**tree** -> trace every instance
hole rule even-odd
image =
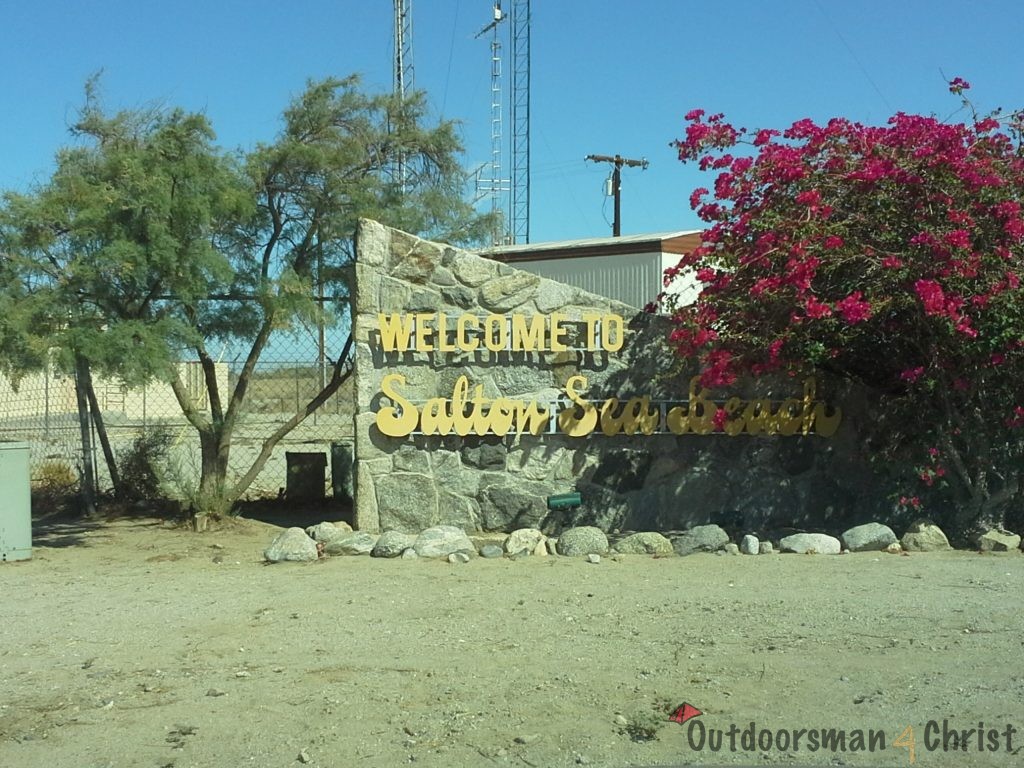
[[[201,454],[198,515],[225,512],[249,487],[279,441],[335,393],[350,374],[351,337],[334,352],[331,375],[320,393],[264,440],[255,464],[234,483],[227,474],[232,440],[245,409],[252,376],[272,335],[306,322],[345,323],[346,267],[352,257],[352,237],[359,217],[368,216],[411,231],[463,243],[483,238],[490,225],[461,199],[463,175],[456,158],[461,149],[452,122],[422,128],[426,106],[424,96],[366,95],[355,77],[311,83],[284,113],[284,127],[278,139],[239,157],[216,148],[210,123],[201,115],[162,109],[105,114],[92,87],[74,132],[83,145],[59,153],[56,173],[42,189],[27,195],[7,194],[0,219],[0,238],[42,323],[34,323],[36,341],[84,356],[92,366],[133,383],[155,377],[169,381],[186,419],[198,432]],[[223,391],[209,346],[214,340],[245,346],[244,362],[230,391]],[[202,365],[208,408],[199,408],[180,375],[179,362],[190,356]],[[394,174],[399,154],[406,160],[403,179]]]
[[[1024,372],[1024,215],[1024,157],[1021,114],[979,116],[971,110],[971,121],[947,124],[933,117],[897,114],[883,126],[865,126],[839,117],[822,126],[804,118],[785,130],[747,131],[697,109],[687,114],[686,137],[675,142],[680,159],[718,172],[711,191],[698,188],[691,197],[692,206],[709,226],[702,245],[666,274],[666,285],[688,270],[703,288],[692,306],[663,305],[674,319],[673,343],[682,356],[700,361],[705,386],[728,385],[740,374],[820,372],[868,388],[881,417],[871,439],[881,462],[902,468],[902,482],[917,484],[896,495],[904,508],[942,515],[964,536],[1001,523],[1012,502],[1020,503],[1024,396],[1019,383]],[[957,78],[949,89],[960,95],[970,86]]]

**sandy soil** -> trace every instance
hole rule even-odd
[[[0,564],[0,766],[115,767],[487,765],[596,766],[780,764],[872,766],[909,765],[908,749],[891,745],[908,725],[914,728],[916,766],[1010,766],[1022,764],[999,736],[999,752],[979,752],[973,735],[967,752],[928,751],[926,725],[931,719],[955,729],[1016,727],[1011,750],[1024,746],[1021,591],[1024,557],[960,552],[918,555],[621,557],[596,563],[550,557],[468,563],[334,558],[307,565],[262,565],[259,556],[277,528],[249,521],[203,535],[165,527],[157,520],[126,520],[89,527],[55,527],[39,540],[32,561]],[[728,728],[746,729],[753,720],[757,729],[884,729],[887,749],[872,752],[761,749],[729,751]],[[699,722],[704,731],[726,730],[724,751],[693,750]],[[684,726],[670,721],[665,711],[686,701],[705,713]]]

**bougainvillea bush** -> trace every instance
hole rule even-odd
[[[666,284],[694,271],[703,291],[691,306],[675,306],[667,293],[661,308],[675,320],[671,341],[682,356],[699,361],[706,387],[726,386],[743,374],[815,372],[857,383],[868,393],[879,416],[872,435],[874,457],[901,475],[892,485],[895,505],[941,519],[965,537],[1014,517],[1021,502],[1021,465],[1024,440],[1024,156],[1021,113],[978,115],[964,98],[964,123],[899,112],[883,126],[868,126],[837,117],[821,125],[804,118],[783,131],[741,129],[698,109],[688,113],[685,137],[675,142],[680,159],[716,173],[712,189],[696,189],[690,203],[708,226],[703,245],[666,273]],[[958,77],[949,88],[960,97],[969,85]]]

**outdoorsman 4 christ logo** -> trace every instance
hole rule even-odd
[[[691,751],[712,754],[727,752],[760,753],[876,753],[903,749],[910,764],[915,764],[922,753],[950,752],[1016,755],[1024,747],[1015,740],[1019,729],[1010,723],[987,723],[982,720],[966,723],[947,718],[927,721],[923,726],[900,724],[891,729],[857,728],[811,726],[798,728],[782,727],[767,727],[754,721],[743,724],[731,723],[726,727],[717,727],[701,718],[706,713],[684,701],[671,714],[668,719],[685,727],[685,744]]]

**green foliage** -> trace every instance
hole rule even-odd
[[[71,494],[77,486],[79,475],[65,461],[49,459],[38,465],[33,471],[31,481],[33,490],[43,493],[57,496]]]
[[[153,430],[136,437],[132,444],[118,458],[121,483],[120,489],[123,500],[129,502],[147,501],[151,502],[163,499],[167,494],[165,485],[173,440],[171,434],[164,430]]]
[[[867,451],[888,471],[901,474],[900,511],[937,517],[963,538],[1003,522],[1007,513],[1024,500],[1020,463],[1024,453],[1024,410],[1020,382],[1024,369],[1024,113],[978,115],[965,100],[973,119],[963,124],[899,112],[882,126],[867,126],[839,117],[820,125],[804,118],[782,131],[737,129],[719,116],[690,111],[685,138],[676,142],[680,159],[717,172],[712,186],[695,190],[690,203],[709,225],[701,245],[667,272],[667,279],[697,279],[702,291],[694,303],[678,307],[669,296],[663,305],[676,325],[670,337],[682,356],[699,362],[705,387],[725,387],[743,373],[817,373],[852,384],[868,398],[873,422],[865,426]],[[949,87],[958,96],[970,86],[957,77]],[[731,415],[722,410],[719,423],[724,429]]]
[[[50,354],[69,372],[76,354],[86,359],[96,374],[119,377],[131,386],[155,378],[170,381],[186,419],[199,433],[201,447],[200,506],[228,507],[253,479],[252,470],[234,487],[226,479],[232,434],[246,404],[251,376],[272,334],[315,323],[329,328],[345,320],[354,235],[358,219],[367,216],[414,233],[458,243],[482,240],[491,228],[490,217],[476,215],[461,197],[465,179],[457,159],[461,150],[454,122],[425,127],[426,101],[423,95],[366,94],[354,77],[313,82],[286,110],[278,139],[245,153],[228,153],[217,146],[206,116],[163,108],[106,113],[99,102],[95,80],[87,84],[85,105],[72,131],[78,142],[57,155],[57,169],[46,184],[28,194],[7,193],[0,204],[0,365],[10,373],[32,369]],[[243,346],[248,351],[230,390],[222,393],[207,346],[214,340]],[[180,377],[178,362],[196,358],[205,365],[208,410],[199,411]],[[341,385],[345,351],[327,353],[339,363],[326,389]],[[265,461],[273,442],[264,445],[257,462]],[[292,428],[308,415],[301,410]],[[335,302],[318,302],[319,292]]]

